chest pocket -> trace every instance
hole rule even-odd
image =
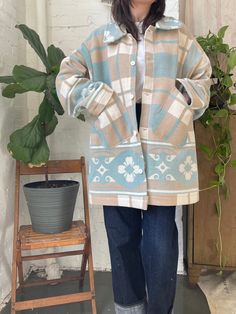
[[[171,144],[175,146],[181,146],[185,144],[188,136],[188,131],[193,130],[193,115],[191,107],[187,103],[182,93],[174,86],[167,97],[165,102],[162,107],[156,115],[154,119],[155,121],[152,126],[152,130],[155,140],[166,142]]]

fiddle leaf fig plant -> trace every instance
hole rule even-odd
[[[57,96],[55,85],[55,80],[59,70],[61,61],[65,56],[62,50],[52,45],[49,46],[46,51],[40,40],[39,36],[34,30],[23,24],[14,26],[22,32],[23,36],[28,42],[40,58],[45,67],[45,73],[24,65],[15,65],[10,76],[0,76],[0,83],[7,83],[2,92],[3,97],[14,98],[18,94],[22,94],[31,91],[44,94],[42,102],[39,106],[38,113],[30,122],[23,127],[13,132],[10,136],[10,141],[7,147],[12,157],[18,160],[22,160],[26,164],[30,166],[40,166],[44,164],[48,161],[50,153],[46,137],[53,133],[58,123],[57,115],[64,115],[64,110]]]
[[[214,163],[214,180],[210,182],[210,187],[203,190],[211,188],[217,188],[217,198],[215,204],[216,213],[218,217],[218,237],[216,246],[219,256],[219,265],[223,268],[227,262],[227,257],[223,255],[223,246],[221,232],[221,221],[223,205],[222,204],[222,195],[227,199],[230,195],[229,187],[227,184],[227,180],[226,176],[228,168],[236,166],[236,160],[232,160],[232,150],[231,146],[232,140],[232,136],[230,126],[230,122],[233,115],[235,116],[236,94],[233,90],[234,85],[233,78],[233,72],[236,67],[236,47],[230,47],[224,40],[225,33],[228,27],[229,26],[223,26],[218,32],[217,34],[213,34],[210,30],[206,37],[201,36],[197,37],[199,43],[211,61],[212,69],[212,82],[209,108],[205,112],[200,121],[205,128],[208,129],[211,137],[211,142],[207,145],[200,144],[199,147],[210,161]]]

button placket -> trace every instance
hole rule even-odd
[[[136,88],[135,90],[136,84],[136,68],[137,52],[137,48],[138,46],[136,40],[133,38],[132,52],[130,58],[130,63],[131,67],[130,71],[131,75],[131,86],[130,97],[132,102],[133,114],[133,119],[132,119],[134,123],[137,123],[136,118],[136,105],[134,101],[135,101],[136,97]]]

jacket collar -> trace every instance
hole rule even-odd
[[[112,43],[117,41],[123,37],[127,34],[127,32],[124,27],[120,27],[114,22],[110,22],[112,23],[107,24],[106,28],[104,32],[104,40],[103,38],[104,43]],[[183,23],[180,21],[172,17],[164,16],[162,19],[157,22],[156,21],[155,27],[156,29],[169,30],[178,29],[182,27],[183,27]]]

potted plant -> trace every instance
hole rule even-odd
[[[212,179],[208,187],[202,190],[216,189],[218,193],[212,193],[212,197],[214,197],[215,209],[218,221],[217,228],[217,236],[216,247],[219,259],[218,264],[222,270],[227,262],[227,256],[224,254],[222,236],[222,212],[225,200],[229,199],[230,195],[229,184],[227,177],[232,167],[236,167],[236,161],[233,157],[232,144],[233,139],[232,130],[232,122],[235,116],[236,98],[236,93],[233,92],[234,83],[232,78],[234,70],[236,66],[236,47],[231,48],[228,44],[224,42],[224,37],[228,26],[224,26],[214,35],[210,30],[206,37],[200,36],[196,38],[210,60],[212,65],[212,82],[209,108],[205,112],[196,124],[197,128],[202,135],[198,140],[204,142],[198,145],[201,152],[203,152],[209,161],[208,168],[212,170],[211,177]],[[200,131],[203,126],[204,130]]]
[[[2,94],[4,97],[13,98],[17,95],[31,91],[44,94],[43,99],[39,107],[37,115],[28,123],[23,127],[14,131],[10,136],[10,141],[7,147],[9,152],[15,160],[20,160],[30,167],[39,167],[43,166],[48,162],[50,153],[46,138],[53,133],[58,123],[57,115],[63,115],[64,111],[57,96],[55,85],[55,79],[59,71],[61,61],[65,56],[61,49],[51,45],[47,48],[47,52],[42,44],[38,34],[24,24],[14,26],[20,30],[25,38],[40,58],[47,71],[42,72],[24,65],[15,65],[10,76],[0,76],[0,83],[4,83],[8,85],[3,89]],[[66,180],[48,180],[47,175],[45,181],[29,183],[23,186],[30,213],[33,230],[37,232],[50,233],[60,232],[69,229],[72,222],[74,207],[79,186],[78,181]]]

